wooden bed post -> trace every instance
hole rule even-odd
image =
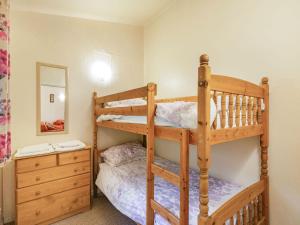
[[[208,193],[208,172],[210,164],[210,150],[211,146],[210,139],[210,88],[211,70],[208,64],[209,60],[209,56],[205,54],[200,56],[200,65],[198,69],[198,143],[197,147],[198,157],[198,165],[200,169],[200,191],[199,189],[200,197],[200,213],[198,217],[198,225],[205,225],[208,218],[208,213],[209,209],[208,204],[209,200]]]
[[[182,129],[181,135],[180,162],[180,225],[188,225],[189,223],[189,137],[190,133],[187,129]]]
[[[151,170],[152,164],[154,161],[154,127],[155,105],[155,98],[154,100],[156,93],[156,84],[152,83],[150,83],[146,86],[148,87],[147,102],[147,192],[146,215],[147,225],[153,225],[154,223],[154,211],[151,206],[151,200],[154,199],[154,175]]]
[[[265,216],[266,220],[265,225],[269,225],[269,187],[268,166],[268,158],[269,136],[269,89],[268,78],[264,77],[263,79],[262,77],[262,84],[261,84],[264,91],[264,102],[265,108],[262,114],[263,136],[262,134],[260,139],[261,151],[261,180],[265,180],[265,190],[263,193],[263,215]]]
[[[96,103],[97,93],[95,92],[93,92],[93,98],[92,105],[93,103],[92,109],[93,117],[92,115],[93,121],[93,162],[93,185],[94,197],[98,196],[97,195],[97,187],[95,184],[96,179],[97,177],[99,164],[98,157],[97,139],[97,135],[98,129],[96,119]]]

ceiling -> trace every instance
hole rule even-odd
[[[24,11],[28,11],[49,14],[67,16],[83,18],[97,20],[120,23],[135,25],[144,25],[160,14],[169,7],[174,0],[11,0],[11,6],[13,10]]]

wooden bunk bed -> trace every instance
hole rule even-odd
[[[96,179],[99,168],[99,155],[101,151],[97,146],[97,137],[98,127],[105,127],[145,135],[147,142],[147,205],[146,220],[148,225],[154,225],[154,214],[158,213],[172,224],[188,225],[189,197],[189,144],[197,145],[198,161],[200,173],[199,204],[200,212],[198,219],[198,225],[221,225],[226,224],[235,225],[269,225],[269,193],[268,170],[269,118],[269,93],[268,78],[263,78],[260,86],[246,81],[227,76],[211,74],[208,55],[201,55],[198,72],[198,95],[189,97],[155,100],[156,92],[156,84],[150,83],[144,87],[106,96],[99,97],[94,92],[93,99],[94,109],[93,113],[94,119],[93,145],[94,149],[94,179]],[[209,188],[208,179],[209,170],[211,163],[211,145],[233,141],[254,136],[260,137],[261,155],[261,172],[260,181],[248,187],[225,203],[209,216],[208,205],[209,199],[208,192]],[[154,121],[156,103],[180,101],[197,102],[198,106],[198,129],[190,129],[171,127],[155,126]],[[154,164],[154,141],[155,137],[177,142],[181,145],[180,160],[180,174],[176,175]],[[180,214],[179,219],[167,209],[154,200],[154,176],[159,176],[180,188]],[[147,116],[147,124],[122,123],[111,121],[97,122],[97,117],[104,114],[125,115]],[[105,108],[104,104],[108,102],[130,99],[146,97],[148,105],[111,108]],[[210,127],[210,101],[212,97],[217,105],[219,95],[221,100],[220,127],[217,127],[216,119]],[[226,98],[228,98],[228,108],[226,108]],[[228,120],[228,126],[226,126],[226,120]]]

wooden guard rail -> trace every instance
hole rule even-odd
[[[147,97],[148,93],[148,89],[149,85],[154,85],[150,83],[147,86],[139,88],[133,89],[126,91],[114,94],[101,97],[97,97],[96,100],[95,98],[96,104],[100,104],[108,102],[124,100],[130,99],[141,98]],[[155,96],[156,94],[156,84],[155,86]]]
[[[261,180],[245,189],[228,201],[215,212],[210,216],[208,218],[207,225],[222,225],[226,224],[235,225],[263,225],[265,220],[263,213],[263,193],[265,190],[265,181]]]
[[[108,115],[106,114],[115,115],[126,115],[139,116],[143,116],[147,115],[147,105],[142,105],[144,106],[137,106],[123,107],[105,108],[100,108],[100,107],[96,109],[96,114],[97,116],[102,115]]]
[[[211,81],[210,86],[211,90],[213,90],[221,92],[248,96],[262,98],[264,95],[263,90],[261,87],[257,85],[244,80],[239,79],[227,76],[219,75],[211,75]]]
[[[153,92],[154,97],[156,94],[157,89],[155,84],[151,83],[150,82],[147,86],[118,93],[101,97],[95,97],[94,102],[95,106],[94,107],[95,114],[96,116],[109,114],[112,115],[126,115],[143,116],[147,115],[147,110],[150,104],[146,105],[139,106],[119,107],[105,108],[103,107],[105,103],[110,102],[124,100],[139,98],[148,98],[148,96],[149,92]]]

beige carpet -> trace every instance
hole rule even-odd
[[[94,199],[93,207],[92,209],[88,211],[74,216],[56,223],[53,225],[137,225],[133,221],[128,218],[120,213],[117,209],[115,209],[109,201],[104,197],[100,197],[96,199]]]

